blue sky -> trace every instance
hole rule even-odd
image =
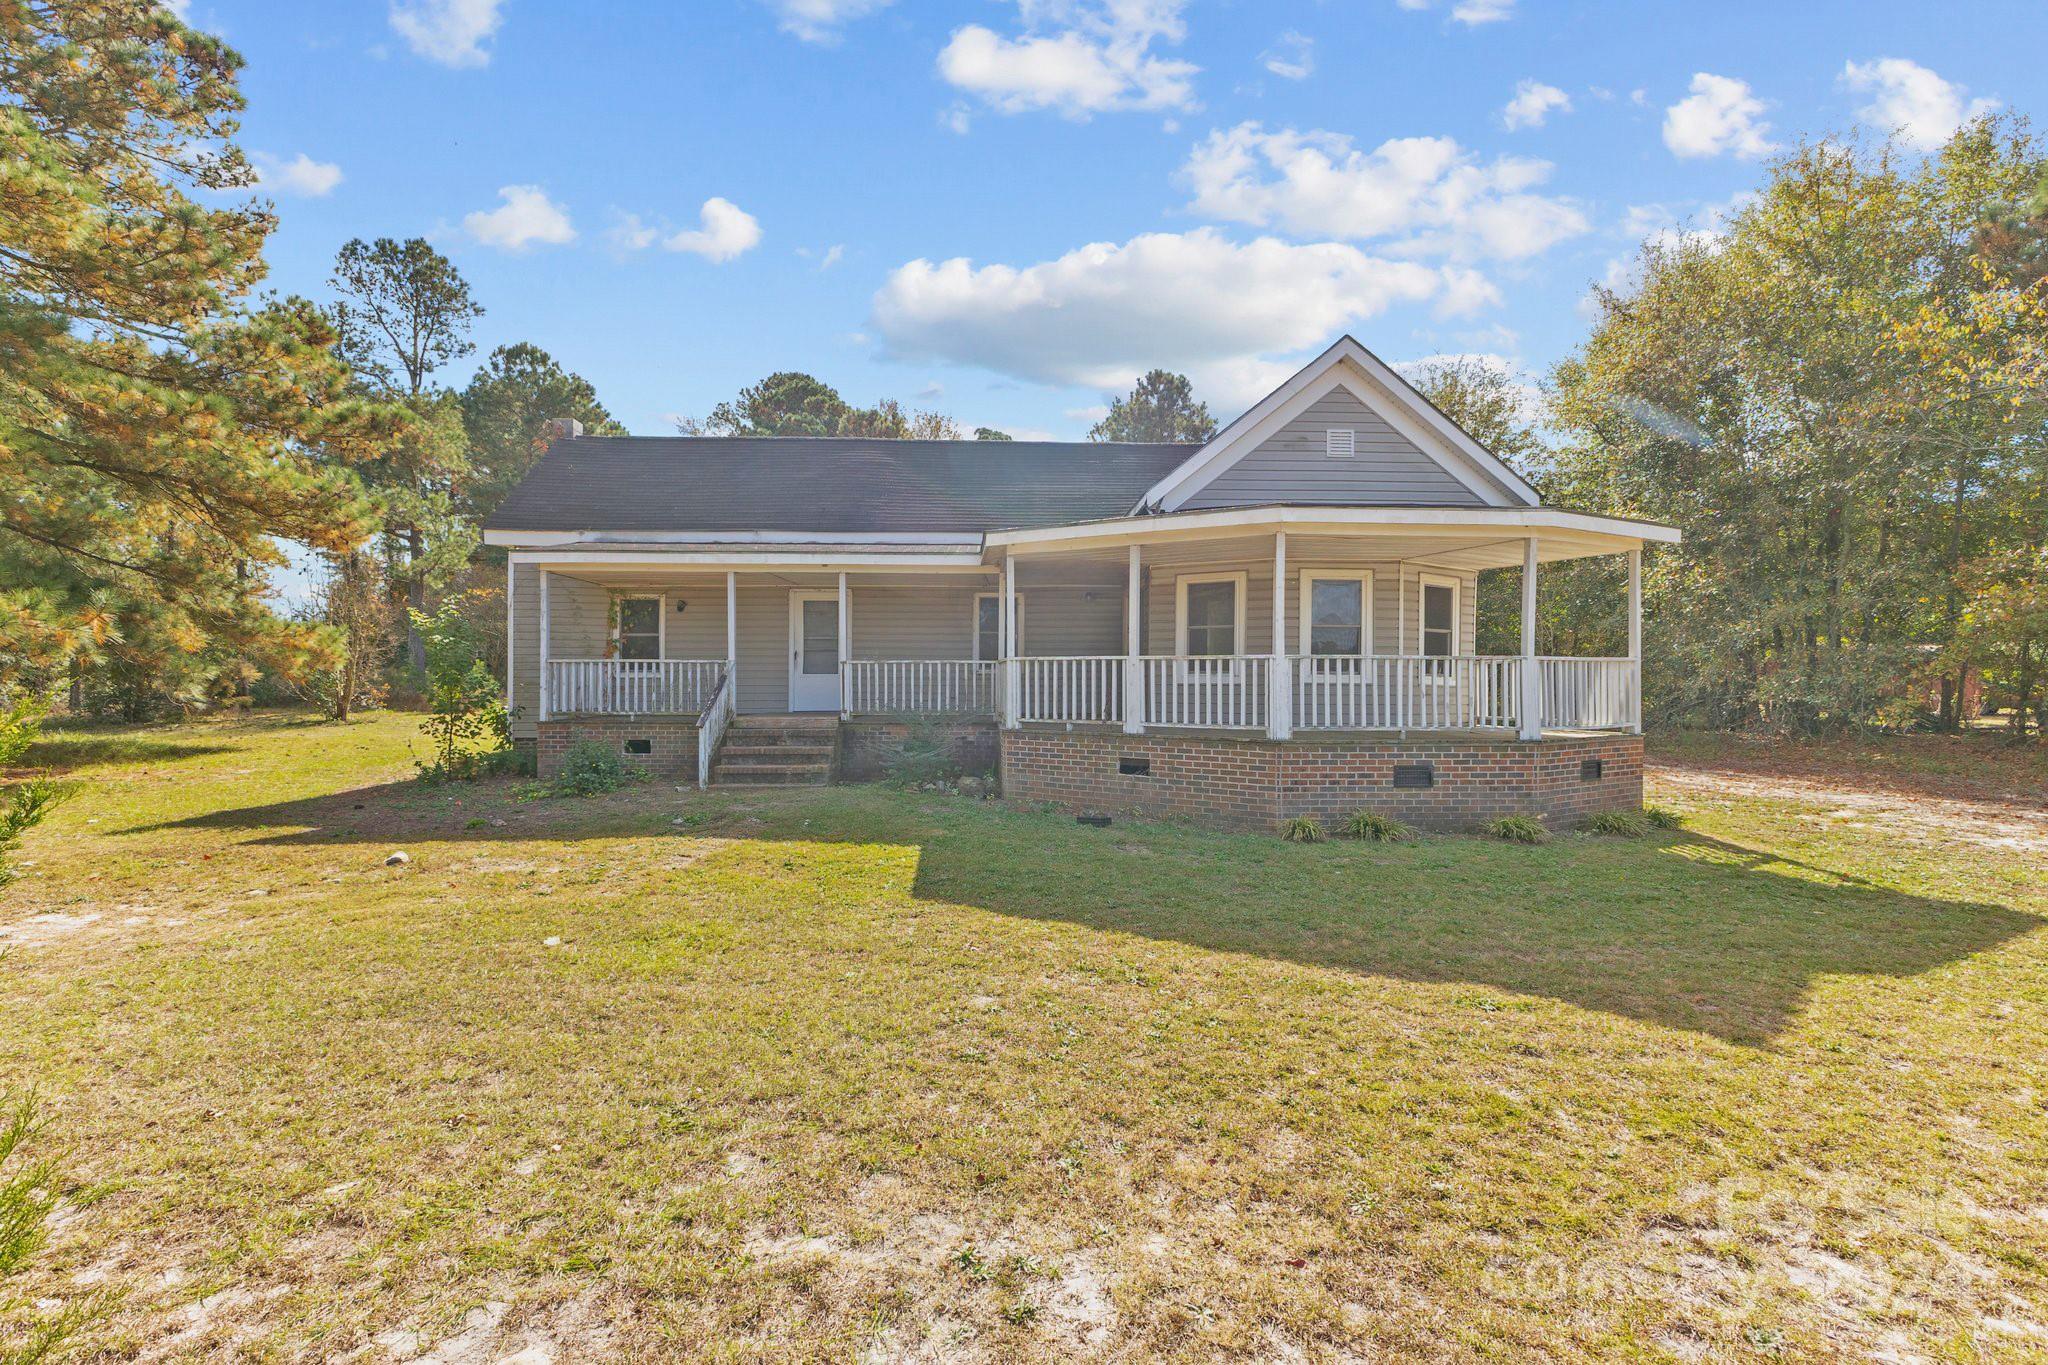
[[[485,306],[476,356],[440,376],[456,384],[491,345],[529,339],[593,381],[610,409],[635,432],[659,435],[775,368],[808,369],[863,404],[886,396],[1020,434],[1081,437],[1105,394],[1154,364],[1186,371],[1222,419],[1345,329],[1392,361],[1481,352],[1538,374],[1584,335],[1583,296],[1651,231],[1710,228],[1774,148],[1837,130],[1899,126],[1928,146],[1976,107],[2033,111],[2048,13],[2039,0],[1975,0],[1951,7],[1883,0],[1265,0],[606,0],[414,0],[314,6],[262,0],[188,0],[189,19],[222,34],[246,56],[243,145],[259,158],[282,221],[269,249],[272,287],[322,297],[334,251],[350,237],[426,235],[454,259]]]

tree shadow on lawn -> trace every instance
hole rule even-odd
[[[1470,837],[1436,837],[1396,846],[1337,843],[1309,846],[1159,823],[1084,829],[1065,817],[965,801],[842,787],[767,794],[629,793],[588,802],[508,803],[474,787],[463,807],[424,819],[418,784],[397,784],[193,818],[162,827],[270,830],[257,843],[318,846],[547,839],[725,837],[792,846],[858,843],[917,848],[914,898],[1356,974],[1425,983],[1475,983],[1747,1044],[1766,1045],[1791,1023],[1815,978],[1840,974],[1910,977],[1961,961],[2043,927],[2044,919],[2005,906],[1911,895],[1834,869],[1691,833],[1636,840],[1570,837],[1536,848]]]

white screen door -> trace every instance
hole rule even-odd
[[[792,592],[790,602],[790,666],[789,709],[794,712],[838,711],[840,707],[839,648],[839,614],[837,592]]]

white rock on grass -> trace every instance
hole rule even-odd
[[[401,866],[409,864],[411,860],[410,855],[402,850],[391,852],[384,861],[384,866]]]

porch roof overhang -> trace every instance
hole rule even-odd
[[[636,571],[681,569],[696,572],[754,571],[963,573],[982,576],[995,571],[983,561],[978,535],[962,543],[653,540],[647,541],[581,540],[508,548],[508,561],[565,571],[586,570]]]
[[[1522,564],[1525,540],[1537,536],[1540,560],[1553,561],[1624,552],[1650,544],[1676,544],[1682,537],[1677,528],[1621,518],[1542,507],[1361,507],[1271,505],[1251,507],[1132,516],[1051,528],[995,531],[985,537],[989,552],[1026,555],[1096,551],[1128,546],[1276,533],[1362,537],[1398,542],[1414,553],[1454,552],[1472,568],[1504,567]]]

